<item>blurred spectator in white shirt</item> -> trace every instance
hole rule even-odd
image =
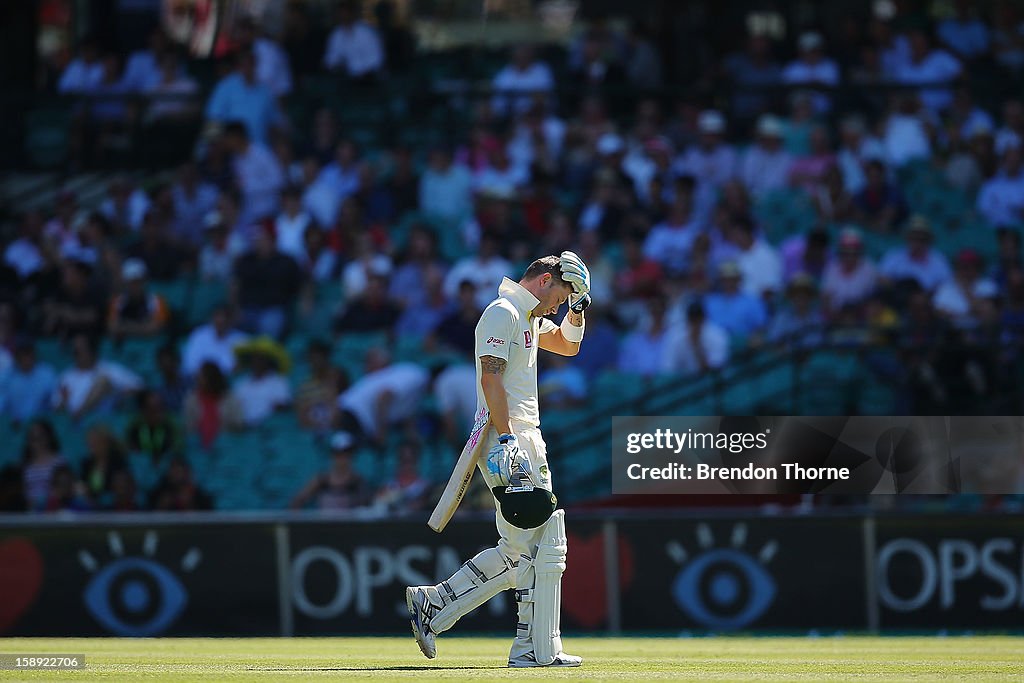
[[[863,119],[853,116],[843,120],[840,125],[841,144],[836,157],[836,161],[842,173],[846,190],[853,195],[857,194],[866,185],[866,162],[872,159],[885,159],[885,150],[882,142],[869,134]]]
[[[864,254],[864,244],[860,231],[854,228],[846,228],[841,232],[838,242],[837,256],[826,267],[822,282],[822,293],[826,310],[830,312],[836,312],[848,305],[854,305],[862,303],[874,292],[878,277],[874,264]]]
[[[344,0],[338,5],[337,25],[328,38],[323,63],[328,70],[341,72],[355,80],[370,80],[384,67],[384,54],[382,45],[376,30],[357,18],[356,5],[350,0]]]
[[[497,115],[510,115],[524,113],[530,106],[534,93],[549,94],[554,88],[554,79],[548,66],[544,62],[537,60],[533,48],[528,45],[520,45],[512,49],[510,63],[495,75],[492,86],[496,93],[492,101],[492,107]]]
[[[938,38],[961,58],[967,60],[975,60],[988,54],[991,43],[988,26],[974,13],[974,3],[970,0],[954,0],[954,14],[938,23],[936,31]]]
[[[664,371],[666,349],[669,333],[667,322],[667,305],[664,296],[655,296],[648,300],[645,313],[639,324],[623,338],[619,350],[617,366],[619,371],[647,376],[655,375]]]
[[[735,216],[730,224],[729,239],[738,249],[733,258],[741,272],[743,280],[743,291],[756,296],[767,296],[781,291],[783,275],[781,259],[777,250],[765,240],[757,235],[756,228],[748,216]]]
[[[146,114],[147,122],[188,119],[197,116],[199,112],[199,104],[195,96],[199,91],[198,83],[182,71],[179,60],[173,52],[166,52],[160,56],[158,76],[148,84],[144,92],[152,98]]]
[[[268,87],[276,97],[281,97],[291,92],[293,84],[288,56],[277,42],[262,33],[252,18],[246,17],[241,20],[236,29],[238,40],[243,49],[251,49],[255,58],[255,72],[257,81]]]
[[[62,93],[89,93],[94,91],[98,86],[103,78],[103,66],[98,46],[94,39],[87,38],[82,41],[78,52],[78,56],[69,63],[60,77],[57,86],[58,91]]]
[[[302,209],[299,189],[289,185],[282,193],[282,209],[275,221],[275,231],[278,250],[295,258],[297,262],[302,263],[304,257],[305,245],[304,234],[312,223],[311,217]],[[315,225],[312,229],[319,229]]]
[[[833,87],[839,84],[839,69],[835,62],[825,55],[823,37],[818,32],[805,32],[798,39],[799,57],[787,65],[783,71],[783,81],[788,84],[797,85]],[[828,111],[830,107],[830,96],[825,93],[815,93],[814,98],[814,108],[820,114]]]
[[[365,364],[366,373],[338,397],[338,406],[342,413],[342,427],[368,438],[379,445],[404,421],[414,416],[419,407],[420,401],[429,385],[429,372],[419,363],[405,362],[391,364],[389,355],[383,348],[373,348],[367,354]]]
[[[996,151],[1001,154],[1007,146],[1024,143],[1024,103],[1019,98],[1007,100],[1004,104],[1002,113],[1003,125],[997,130],[995,141]]]
[[[111,411],[119,397],[143,388],[143,379],[121,364],[98,360],[95,343],[82,334],[72,339],[73,366],[63,371],[59,377],[52,401],[54,409],[68,413],[74,420],[89,414]]]
[[[454,223],[466,218],[471,214],[473,206],[472,192],[473,184],[473,175],[466,166],[454,163],[449,149],[437,147],[431,151],[428,160],[428,164],[421,177],[419,189],[419,206],[425,215],[441,219],[447,222]]]
[[[140,93],[150,91],[161,79],[161,59],[169,47],[167,37],[161,28],[152,31],[149,36],[147,48],[133,52],[129,56],[125,64],[124,73],[122,77],[122,82],[127,92]]]
[[[268,345],[276,343],[263,339],[252,340],[250,349],[243,345],[236,350],[236,355],[240,355],[240,361],[244,361],[247,371],[232,387],[232,394],[237,400],[240,406],[243,420],[248,427],[257,426],[275,413],[287,410],[292,403],[292,393],[280,356],[262,347],[256,347],[261,341],[265,341]]]
[[[248,225],[277,213],[279,202],[279,194],[285,183],[283,171],[271,151],[266,146],[250,137],[243,123],[239,121],[227,123],[224,132],[225,144],[233,156],[234,181],[242,195],[242,221]]]
[[[140,228],[150,206],[150,201],[145,191],[135,185],[125,176],[118,176],[109,184],[106,198],[100,204],[99,211],[111,224],[118,233],[137,232]]]
[[[740,164],[739,177],[751,194],[757,197],[772,191],[786,188],[793,159],[782,145],[783,123],[773,115],[766,114],[759,118],[756,129],[757,137],[755,144],[747,149]]]
[[[713,110],[706,110],[699,115],[698,122],[699,137],[697,143],[689,147],[678,157],[673,165],[674,174],[681,176],[688,175],[693,177],[697,182],[694,206],[698,220],[705,221],[710,214],[716,200],[719,189],[735,177],[738,165],[737,154],[734,148],[725,141],[726,121],[720,112]]]
[[[911,161],[930,158],[932,153],[931,144],[928,130],[924,122],[918,96],[911,94],[897,95],[897,105],[885,121],[883,137],[883,143],[886,153],[886,160],[893,166],[900,167]]]
[[[909,60],[903,64],[893,75],[897,83],[922,86],[919,91],[921,104],[933,112],[945,111],[952,103],[952,93],[949,87],[961,74],[962,67],[959,61],[945,50],[933,48],[929,37],[925,30],[919,28],[911,31],[908,37],[911,51]]]
[[[665,272],[676,274],[681,272],[686,268],[694,241],[702,232],[700,225],[694,214],[691,194],[677,191],[663,221],[651,228],[644,242],[643,251],[645,257],[660,264]]]
[[[204,222],[207,215],[216,208],[220,192],[216,186],[201,179],[194,162],[186,162],[179,167],[175,183],[171,187],[171,197],[174,214],[173,222],[175,237],[193,246],[198,246],[202,241]]]
[[[905,232],[906,238],[905,245],[891,248],[885,254],[879,268],[880,273],[887,282],[892,283],[907,279],[915,280],[925,292],[932,293],[952,277],[952,272],[945,256],[933,247],[933,233],[927,220],[923,216],[915,215],[910,220]]]
[[[726,330],[707,319],[702,301],[694,301],[687,307],[685,323],[675,326],[670,330],[665,344],[662,371],[687,375],[706,372],[723,367],[729,359],[730,340]]]
[[[213,311],[209,322],[194,329],[187,338],[182,352],[182,369],[187,376],[194,376],[205,361],[214,362],[226,376],[233,371],[236,363],[235,348],[249,337],[232,326],[232,315],[230,309],[224,306],[220,306]]]
[[[454,301],[458,296],[459,288],[463,281],[468,281],[473,284],[476,290],[476,298],[481,310],[497,296],[497,291],[503,277],[513,275],[513,265],[499,254],[499,243],[495,237],[486,234],[481,237],[478,253],[467,256],[455,262],[445,278],[445,292],[449,299]]]
[[[953,325],[963,328],[970,328],[975,326],[983,316],[983,308],[989,305],[990,300],[998,295],[998,288],[992,280],[982,275],[983,262],[980,255],[974,249],[963,249],[957,254],[953,277],[938,287],[933,297],[933,304],[937,312],[950,320]]]
[[[1024,153],[1021,143],[1006,146],[998,173],[992,178],[983,183],[977,197],[977,211],[994,227],[1002,227],[1019,226],[1024,223]]]

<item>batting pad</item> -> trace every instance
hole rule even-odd
[[[567,541],[564,524],[564,510],[556,510],[545,524],[532,566],[535,575],[532,593],[533,609],[533,621],[530,628],[536,661],[543,665],[551,664],[562,649],[560,628],[561,579],[566,567],[567,551]]]
[[[444,605],[430,620],[430,630],[438,634],[449,629],[463,616],[504,590],[514,588],[516,576],[515,565],[496,548],[490,548],[482,551],[468,561],[451,577],[435,587]]]

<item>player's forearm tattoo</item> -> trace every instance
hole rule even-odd
[[[481,368],[483,374],[503,374],[505,368],[507,364],[506,360],[491,356],[481,356]]]

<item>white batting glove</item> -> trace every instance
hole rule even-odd
[[[562,279],[571,284],[578,299],[581,295],[589,294],[591,282],[589,270],[580,257],[573,252],[569,251],[563,251],[560,256],[560,267],[562,275]]]
[[[518,438],[513,434],[506,433],[499,436],[497,444],[488,451],[486,464],[488,472],[499,481],[501,486],[509,486],[512,480],[512,476],[515,469],[519,454]]]

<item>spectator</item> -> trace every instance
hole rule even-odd
[[[29,210],[23,213],[19,228],[19,234],[17,238],[7,244],[3,252],[3,264],[14,269],[20,279],[24,281],[42,270],[46,264],[45,258],[49,249],[43,235],[43,222],[41,212]]]
[[[743,273],[737,263],[729,261],[722,264],[719,269],[720,291],[712,292],[705,297],[703,308],[707,319],[727,331],[734,343],[741,344],[748,340],[755,341],[758,333],[764,328],[768,321],[768,314],[763,301],[759,296],[750,294],[740,288],[743,281]]]
[[[236,34],[242,50],[251,50],[255,60],[255,73],[257,81],[268,88],[274,96],[280,98],[290,93],[292,89],[292,79],[291,68],[287,54],[276,41],[261,32],[251,17],[243,17],[236,28]]]
[[[384,66],[384,56],[383,48],[376,30],[357,18],[356,3],[350,0],[344,0],[338,4],[337,15],[337,25],[328,37],[323,60],[323,64],[326,69],[343,74],[356,83],[373,83]]]
[[[366,354],[366,374],[351,385],[338,399],[338,406],[341,411],[341,426],[361,439],[367,439],[379,447],[383,446],[390,434],[405,421],[413,417],[429,384],[429,374],[422,365],[409,362],[391,364],[388,352],[380,348],[373,348]]]
[[[216,186],[203,180],[199,175],[195,162],[186,162],[179,167],[175,183],[170,187],[173,206],[173,230],[176,238],[193,247],[198,247],[202,243],[206,217],[217,208],[219,192]]]
[[[769,107],[771,94],[760,90],[778,85],[782,79],[782,68],[772,53],[772,45],[770,37],[762,33],[751,32],[747,39],[745,51],[727,57],[724,63],[725,72],[735,87],[732,111],[739,119],[750,120]]]
[[[459,283],[453,309],[432,331],[426,343],[430,349],[437,345],[444,349],[454,351],[465,357],[471,357],[474,351],[473,332],[484,306],[480,306],[477,288],[469,279]]]
[[[975,103],[970,87],[965,84],[961,84],[954,90],[952,102],[947,117],[947,128],[956,128],[961,138],[968,139],[975,130],[982,130],[986,129],[991,133],[995,128],[995,121],[987,112]]]
[[[961,75],[962,67],[957,59],[944,50],[933,48],[927,31],[922,28],[915,28],[909,32],[910,57],[893,75],[896,81],[901,84],[922,86],[919,92],[921,102],[924,107],[933,112],[945,111],[952,103],[952,94],[948,86]]]
[[[628,233],[623,241],[623,266],[619,269],[614,286],[616,297],[620,300],[627,301],[641,299],[651,296],[657,293],[663,278],[663,271],[659,262],[647,256],[643,248],[644,238],[640,233]]]
[[[912,161],[928,159],[932,154],[928,130],[923,118],[919,98],[914,95],[897,95],[896,105],[885,121],[882,139],[887,162],[896,167],[901,167]]]
[[[241,429],[244,425],[241,404],[230,389],[227,379],[219,366],[214,361],[204,361],[197,372],[194,387],[185,398],[184,407],[185,424],[188,432],[197,434],[203,448],[209,448],[223,430],[232,431]]]
[[[133,372],[122,365],[109,361],[102,361],[97,358],[96,347],[89,337],[79,334],[71,341],[74,366],[61,372],[52,400],[54,408],[67,413],[76,420],[88,414],[110,413],[119,398],[142,388],[142,380]]]
[[[150,200],[146,193],[140,188],[134,186],[127,177],[119,176],[112,181],[108,187],[107,197],[100,203],[99,211],[111,224],[117,234],[124,234],[134,232],[138,232],[150,207]]]
[[[995,153],[994,129],[985,123],[976,123],[966,132],[966,137],[962,137],[955,128],[950,130],[950,145],[952,154],[946,164],[945,173],[945,180],[953,188],[971,196],[976,196],[980,187],[985,180],[994,176],[998,165],[998,159]]]
[[[808,233],[792,237],[784,241],[779,250],[782,259],[784,280],[788,283],[796,276],[800,274],[810,275],[814,283],[819,283],[823,276],[830,257],[828,232],[821,228],[816,228]]]
[[[941,41],[962,59],[969,61],[975,61],[988,55],[991,44],[989,30],[986,24],[973,12],[974,8],[971,0],[955,0],[953,4],[954,14],[939,22],[937,29],[937,35]]]
[[[97,425],[89,430],[86,436],[87,454],[80,467],[82,482],[93,507],[99,509],[109,508],[113,500],[113,485],[115,474],[127,468],[124,446],[107,426]]]
[[[158,64],[159,69],[155,78],[149,81],[143,90],[151,101],[146,113],[146,122],[150,124],[159,123],[183,123],[197,118],[200,110],[198,101],[199,85],[193,78],[184,73],[177,55],[171,51],[160,55]]]
[[[233,157],[234,181],[242,196],[242,222],[252,224],[277,214],[279,203],[279,194],[285,184],[284,173],[273,154],[266,146],[257,141],[251,140],[243,123],[239,121],[231,121],[225,126],[224,133],[225,146]]]
[[[890,233],[905,219],[907,212],[906,202],[898,188],[888,180],[885,166],[880,160],[872,160],[867,163],[866,185],[854,200],[856,217],[866,227],[876,232]]]
[[[149,211],[144,219],[137,241],[124,250],[124,257],[141,259],[146,267],[148,275],[153,281],[165,282],[178,279],[185,271],[191,267],[190,254],[169,237],[168,215],[161,212]]]
[[[49,485],[49,489],[44,508],[45,512],[60,512],[64,511],[81,512],[90,510],[91,506],[86,496],[81,482],[76,480],[73,472],[67,464],[61,464],[53,469]]]
[[[1003,104],[1003,126],[999,128],[995,142],[997,152],[1002,153],[1010,146],[1024,144],[1024,102],[1020,99],[1010,99]]]
[[[122,293],[112,298],[108,315],[108,331],[116,339],[127,337],[144,337],[157,335],[163,331],[170,319],[170,310],[162,297],[147,290],[145,263],[138,259],[130,258],[123,263],[121,274],[124,289]]]
[[[447,442],[460,448],[471,429],[475,417],[477,400],[477,386],[475,366],[467,363],[453,363],[439,372],[434,382],[434,396],[441,417],[443,433]]]
[[[427,279],[441,277],[442,283],[446,267],[437,254],[437,237],[427,226],[417,224],[412,227],[407,238],[407,245],[400,264],[395,270],[390,282],[390,296],[408,311],[413,307],[426,303],[431,295],[427,288]]]
[[[304,279],[315,285],[325,285],[336,286],[338,257],[336,253],[326,245],[326,234],[316,226],[304,230],[302,250],[297,259]]]
[[[569,77],[571,81],[582,86],[597,87],[613,87],[623,85],[626,81],[626,76],[618,61],[618,55],[607,49],[603,40],[595,38],[591,35],[586,35],[583,39],[582,48],[579,54],[579,60],[569,65]]]
[[[361,333],[390,331],[401,314],[401,308],[388,296],[386,276],[374,273],[368,277],[366,288],[346,308],[335,324],[335,331],[341,333]]]
[[[243,329],[250,333],[267,335],[282,339],[288,327],[291,310],[302,286],[302,272],[293,259],[277,250],[269,229],[260,227],[257,231],[252,249],[239,257],[234,263],[234,277],[232,283],[232,298],[241,312]]]
[[[790,170],[789,182],[791,186],[799,187],[809,194],[813,193],[824,177],[830,167],[834,165],[835,156],[832,150],[827,130],[822,126],[815,126],[811,131],[809,140],[810,144],[809,154],[798,156],[792,163]]]
[[[181,455],[172,459],[166,472],[158,482],[150,498],[150,505],[153,510],[160,511],[190,511],[209,510],[213,509],[213,502],[209,494],[204,491],[194,480],[194,476],[188,463]]]
[[[328,432],[336,420],[337,414],[336,402],[338,395],[349,385],[344,371],[332,364],[330,356],[331,350],[328,343],[313,339],[307,348],[307,361],[309,365],[309,377],[300,386],[296,394],[295,407],[299,423],[302,427],[320,434]]]
[[[377,250],[370,235],[366,233],[353,236],[354,244],[349,245],[351,259],[342,272],[341,284],[343,293],[347,299],[355,300],[360,298],[365,291],[371,278],[376,277],[388,278],[391,274],[393,265],[389,256]]]
[[[233,393],[241,408],[242,418],[247,427],[257,426],[275,413],[284,411],[291,407],[292,394],[286,374],[290,364],[287,353],[278,343],[271,338],[263,336],[253,339],[236,347],[236,354],[240,362],[244,363],[246,372],[234,386]]]
[[[824,319],[815,304],[816,290],[814,279],[810,274],[799,273],[789,282],[786,292],[785,306],[776,313],[769,326],[767,336],[769,341],[786,343],[790,347],[800,349],[809,349],[820,345],[824,338]]]
[[[549,408],[556,409],[568,409],[580,407],[586,398],[588,385],[586,374],[579,368],[569,364],[568,358],[555,354],[551,354],[546,363],[545,368],[541,371],[538,384],[538,398]]]
[[[291,256],[300,264],[305,265],[305,240],[304,235],[312,220],[309,214],[302,209],[301,202],[301,194],[298,188],[290,186],[285,188],[282,194],[283,203],[282,208],[275,221],[275,230],[277,247],[278,251]]]
[[[126,443],[131,453],[148,455],[156,466],[168,457],[181,452],[182,444],[181,432],[176,422],[168,413],[160,394],[153,390],[144,390],[138,396],[137,403],[139,411],[126,428]]]
[[[846,228],[841,232],[838,243],[838,256],[827,265],[823,278],[822,291],[826,310],[831,313],[835,313],[846,307],[860,304],[873,294],[878,280],[878,275],[874,265],[864,254],[863,240],[859,231],[853,228]]]
[[[236,69],[219,81],[212,92],[206,107],[206,120],[210,122],[223,125],[229,122],[239,121],[243,123],[250,139],[261,144],[266,144],[270,137],[270,128],[282,125],[285,120],[278,110],[274,96],[270,89],[256,80],[254,56],[251,51],[241,50],[236,57]]]
[[[204,243],[199,252],[199,276],[203,282],[228,284],[233,276],[235,258],[244,251],[245,247],[236,234],[231,234],[228,228],[228,220],[220,211],[214,210],[207,214],[203,222],[203,235]]]
[[[847,191],[842,172],[837,164],[831,164],[826,170],[823,177],[813,189],[812,197],[819,220],[826,224],[846,223],[852,221],[855,216],[854,196]]]
[[[325,218],[331,215],[331,220],[320,225],[325,228],[332,225],[336,214],[342,203],[360,189],[360,170],[361,166],[358,156],[358,150],[354,142],[344,139],[337,144],[333,159],[324,166],[317,177],[316,183],[328,189],[335,198],[335,207],[330,211],[321,212]]]
[[[802,85],[814,87],[833,88],[839,84],[839,69],[835,62],[826,57],[824,50],[825,41],[821,34],[812,31],[801,34],[798,41],[799,53],[798,59],[791,62],[784,68],[782,76],[785,83],[792,85]],[[814,110],[821,115],[830,109],[830,97],[824,93],[818,93],[813,96]]]
[[[417,290],[424,299],[405,307],[395,326],[395,332],[399,338],[423,339],[433,330],[437,328],[454,307],[444,292],[444,273],[439,266],[429,266],[425,274],[423,282],[417,285]]]
[[[1024,150],[1021,143],[1007,145],[1002,155],[1002,162],[998,173],[992,178],[983,183],[977,197],[976,208],[985,220],[993,227],[1007,227],[1018,226],[1024,223]]]
[[[420,474],[421,445],[418,441],[407,439],[398,446],[396,471],[393,477],[383,485],[374,498],[374,506],[388,511],[394,514],[403,515],[427,510],[431,488],[431,483]]]
[[[60,77],[57,86],[57,90],[62,93],[85,94],[93,92],[102,80],[103,76],[103,67],[98,46],[95,40],[90,38],[84,38],[80,45],[78,56],[69,63]]]
[[[57,376],[53,366],[38,361],[34,344],[27,339],[20,339],[15,342],[14,353],[14,363],[11,369],[5,374],[0,375],[0,414],[14,424],[21,424],[38,417],[46,412],[57,382]]]
[[[178,414],[183,406],[184,399],[189,387],[187,379],[181,368],[181,357],[175,345],[168,343],[158,349],[156,355],[156,364],[159,377],[155,390],[160,396],[168,410]]]
[[[627,43],[626,78],[633,87],[648,90],[662,86],[662,61],[642,24],[636,20],[630,25]]]
[[[880,266],[880,274],[886,281],[893,282],[909,279],[915,281],[923,291],[930,294],[951,278],[952,273],[946,258],[939,251],[932,247],[933,235],[929,222],[922,216],[915,216],[910,219],[906,232],[906,246],[893,248],[887,251]]]
[[[682,176],[690,176],[697,181],[695,202],[694,206],[698,217],[703,219],[708,216],[713,206],[718,190],[734,177],[738,169],[737,155],[733,147],[725,142],[726,120],[718,111],[708,110],[701,113],[698,122],[699,139],[697,143],[691,146],[676,160],[673,169],[676,174]]]
[[[836,159],[841,170],[845,188],[851,195],[856,195],[866,184],[866,177],[865,170],[867,162],[872,159],[884,159],[885,151],[883,145],[877,138],[868,136],[866,125],[860,117],[848,117],[840,124],[841,144]]]
[[[122,83],[125,91],[132,93],[142,93],[150,91],[160,80],[162,76],[161,60],[168,53],[169,47],[167,37],[163,30],[159,28],[153,30],[149,35],[146,49],[138,50],[131,53],[126,61]]]
[[[724,328],[706,318],[705,305],[698,301],[694,301],[687,307],[685,324],[677,326],[669,330],[661,357],[663,371],[688,375],[716,370],[724,366],[729,356],[729,335]],[[750,299],[754,303],[759,303],[756,299]]]
[[[942,284],[936,289],[933,299],[933,304],[937,312],[944,317],[955,327],[963,329],[974,328],[980,324],[991,299],[998,294],[997,286],[992,280],[982,275],[982,261],[980,255],[972,249],[963,249],[957,255],[953,277]]]
[[[291,501],[291,509],[302,509],[311,501],[315,499],[317,507],[322,510],[342,510],[358,508],[367,505],[370,500],[370,490],[364,479],[355,471],[353,463],[356,440],[350,433],[342,431],[334,434],[330,439],[331,459],[330,469],[326,472],[315,475]]]
[[[211,314],[210,322],[194,329],[185,343],[183,353],[183,369],[187,376],[195,376],[202,364],[208,361],[214,362],[223,373],[230,374],[235,366],[235,350],[248,336],[234,328],[232,324],[232,310],[226,306],[218,306]]]
[[[617,366],[620,372],[636,374],[647,377],[660,373],[664,368],[664,358],[668,352],[667,345],[669,335],[666,320],[667,305],[664,296],[654,296],[647,303],[646,319],[635,329],[624,336],[620,345]]]
[[[493,109],[499,115],[518,115],[527,111],[534,95],[546,95],[554,90],[554,79],[548,65],[536,58],[533,48],[526,44],[517,46],[511,51],[510,62],[494,76],[492,87],[496,94],[492,102]]]
[[[24,497],[30,512],[37,512],[45,509],[48,496],[49,486],[53,473],[59,467],[66,464],[61,452],[60,442],[51,423],[43,419],[35,419],[27,425],[25,443],[22,452],[22,470]]]
[[[101,334],[104,327],[106,299],[100,285],[91,279],[92,267],[84,262],[68,259],[61,268],[61,283],[53,298],[49,302],[44,311],[43,333],[67,339],[80,334],[95,338]]]
[[[742,159],[738,176],[752,195],[761,196],[769,192],[782,189],[786,186],[793,160],[782,146],[783,123],[773,115],[763,115],[758,119],[756,144],[748,149]]]
[[[756,229],[751,219],[744,214],[733,218],[730,225],[729,238],[731,243],[738,248],[734,258],[736,264],[741,271],[743,283],[743,291],[749,294],[766,298],[782,290],[782,261],[776,249],[756,233]]]
[[[657,262],[664,273],[673,274],[681,273],[688,261],[693,242],[702,231],[700,224],[693,211],[691,194],[682,192],[676,192],[664,221],[654,226],[647,235],[643,247],[643,252],[646,259]]]
[[[467,281],[472,284],[476,292],[478,308],[481,310],[495,298],[498,287],[504,277],[513,271],[512,264],[499,255],[499,243],[495,237],[486,234],[481,237],[478,251],[455,262],[446,277],[444,286],[447,296],[453,300],[457,297],[463,282]]]

